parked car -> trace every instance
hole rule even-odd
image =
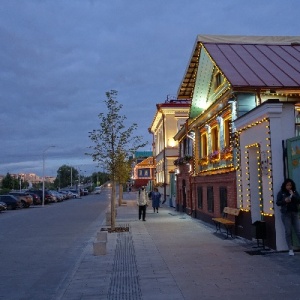
[[[0,212],[7,210],[7,204],[3,202],[0,202]]]
[[[80,198],[78,191],[74,190],[70,190],[67,192],[71,193],[73,199],[74,198]]]
[[[96,188],[95,186],[94,193],[95,194],[100,194],[101,192],[101,186],[97,186]]]
[[[88,195],[89,193],[87,189],[83,189],[83,195]]]
[[[57,191],[57,196],[58,194],[60,198],[61,196],[62,200],[64,200],[68,199],[68,195],[67,194],[62,192],[63,191]]]
[[[44,204],[46,204],[56,202],[56,197],[52,194],[48,191],[50,190],[45,190],[45,192],[44,197],[45,195]],[[40,198],[42,202],[43,196],[43,191],[41,190],[30,190],[27,192],[32,192],[36,194],[37,194]]]
[[[13,192],[9,192],[9,194],[14,196],[20,199],[21,200],[21,204],[22,208],[28,208],[33,204],[33,200],[32,196],[27,193],[22,192],[18,192],[14,191]]]
[[[25,192],[29,194],[32,196],[33,200],[33,204],[36,205],[40,205],[42,202],[41,197],[37,194],[33,192],[29,191]]]
[[[54,190],[53,190],[48,191],[54,196],[56,197],[56,202],[62,202],[64,200],[64,196],[60,193]]]
[[[20,208],[21,206],[21,200],[16,197],[12,195],[0,195],[0,201],[5,203],[7,205],[7,209],[13,209]]]
[[[65,200],[68,199],[72,198],[72,194],[70,192],[63,190],[62,190],[59,192],[63,194],[64,196],[65,194]]]

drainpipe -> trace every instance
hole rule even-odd
[[[156,148],[155,150],[156,145],[155,140],[155,136],[154,132],[151,132],[151,128],[148,128],[148,132],[152,134],[152,150],[153,164],[154,166],[154,161],[156,162]],[[151,174],[150,187],[150,191],[152,191],[154,186],[155,183],[156,185],[156,164],[155,165],[155,169],[151,169]]]
[[[283,158],[282,156],[283,162],[283,167],[284,181],[287,177],[286,172],[286,162],[287,150],[285,146],[284,140],[282,140],[282,148]]]

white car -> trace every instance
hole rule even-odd
[[[95,187],[94,194],[100,194],[101,190],[101,186],[97,186],[99,187]]]

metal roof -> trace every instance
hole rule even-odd
[[[198,35],[193,49],[191,57],[182,81],[179,87],[177,95],[178,99],[192,99],[199,65],[199,57],[202,50],[205,49],[213,61],[228,80],[233,87],[238,88],[273,88],[290,89],[295,88],[299,89],[300,85],[300,36],[227,36],[205,35]]]
[[[230,44],[202,43],[219,68],[234,87],[258,87],[265,88],[269,87],[280,88],[292,88],[300,86],[300,45],[274,45],[252,44]]]

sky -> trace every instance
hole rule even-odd
[[[59,167],[65,164],[77,168],[86,176],[103,169],[86,154],[92,144],[88,132],[99,128],[98,114],[105,111],[106,91],[118,90],[117,101],[124,106],[119,114],[126,116],[128,126],[137,123],[139,128],[133,134],[143,136],[148,145],[143,150],[151,151],[152,136],[148,131],[156,111],[156,104],[165,102],[168,98],[176,95],[184,75],[198,34],[231,35],[258,35],[299,36],[299,22],[300,0],[247,1],[235,0],[228,1],[214,0],[47,0],[0,0],[0,175],[20,173],[33,173],[43,176],[43,162],[46,176],[55,176]]]

